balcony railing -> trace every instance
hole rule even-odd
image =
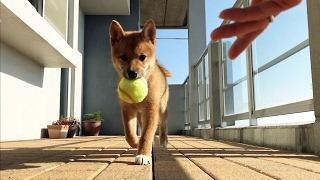
[[[242,120],[248,120],[249,127],[258,125],[257,119],[266,117],[305,112],[314,110],[313,99],[305,99],[296,101],[294,98],[283,104],[260,108],[256,106],[258,90],[254,83],[260,83],[256,78],[265,71],[276,67],[279,63],[284,62],[294,55],[308,49],[309,45],[309,39],[306,39],[280,55],[259,67],[254,67],[255,57],[253,45],[250,45],[242,55],[246,59],[240,63],[240,60],[232,61],[242,64],[244,71],[236,72],[240,78],[233,80],[235,76],[233,71],[232,62],[227,56],[228,51],[231,43],[226,40],[222,40],[215,42],[210,42],[200,57],[198,62],[194,67],[197,74],[197,81],[198,117],[198,128],[223,127],[230,125],[235,125],[235,121]],[[185,129],[190,129],[190,120],[189,116],[190,112],[188,96],[189,92],[189,77],[183,84],[185,88]],[[236,104],[237,98],[233,88],[241,87],[242,104]],[[245,7],[249,5],[249,0],[242,1],[238,0],[233,7]],[[219,98],[214,97],[216,92],[219,92]],[[224,21],[222,25],[230,23],[230,21]],[[220,90],[212,92],[213,87]],[[219,107],[219,111],[212,109]],[[219,112],[214,114],[211,112]],[[308,60],[306,57],[304,60]]]

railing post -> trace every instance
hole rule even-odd
[[[221,63],[221,47],[218,42],[211,42],[211,43],[208,50],[209,66],[209,84],[210,96],[209,94],[210,100],[210,122],[211,128],[221,127],[222,123],[222,118],[221,107],[222,105],[220,99],[220,79],[222,75],[220,72],[219,63],[220,65],[219,60]]]
[[[257,119],[252,117],[253,114],[255,110],[255,105],[254,88],[253,71],[253,67],[252,48],[252,44],[247,48],[246,53],[246,60],[247,78],[247,82],[248,96],[248,100],[249,124],[251,126],[256,126],[257,124]],[[249,0],[245,0],[244,2],[244,6],[247,7],[251,4],[250,3]]]
[[[224,99],[224,106],[222,110],[226,112],[224,114],[228,115],[230,114],[234,114],[234,88],[231,88],[224,90],[225,87],[227,87],[234,82],[233,77],[233,68],[232,61],[228,56],[228,52],[231,46],[231,42],[225,41],[221,43],[222,50],[222,54],[221,58],[222,68],[224,69],[223,74],[223,80],[221,85],[223,90],[222,93],[222,95]],[[235,121],[227,121],[229,122],[224,122],[222,123],[222,127],[230,126],[235,125]]]
[[[254,89],[253,71],[252,50],[252,45],[250,45],[247,49],[246,51],[247,55],[246,59],[247,69],[247,81],[248,97],[248,101],[249,123],[250,126],[256,126],[257,124],[257,119],[252,116],[255,110],[255,106]]]

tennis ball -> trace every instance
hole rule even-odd
[[[117,91],[120,98],[126,102],[129,103],[138,103],[142,101],[147,96],[148,92],[148,87],[147,82],[145,78],[141,78],[132,80],[124,78],[123,77],[119,83]]]

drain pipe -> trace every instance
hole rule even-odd
[[[69,116],[68,115],[68,93],[69,75],[69,68],[61,68],[61,74],[60,97],[60,110],[59,115],[65,117]]]

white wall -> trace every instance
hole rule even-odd
[[[1,91],[1,124],[0,141],[34,139],[40,138],[42,128],[46,128],[46,125],[59,118],[60,77],[60,68],[44,68],[13,49],[1,43],[0,79]]]

